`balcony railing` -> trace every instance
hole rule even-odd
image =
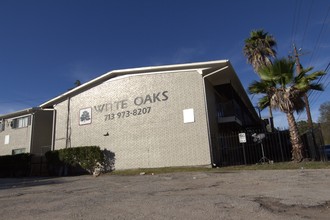
[[[232,123],[234,122],[240,124],[238,125],[242,125],[242,119],[240,107],[236,101],[232,100],[227,102],[221,103],[219,103],[218,108],[218,123]]]

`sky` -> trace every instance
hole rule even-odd
[[[299,50],[301,64],[305,67],[313,66],[315,70],[325,70],[330,61],[330,0],[279,0],[275,1],[255,0],[165,0],[28,0],[0,0],[0,72],[1,76],[0,115],[37,106],[65,92],[74,86],[75,81],[79,80],[84,83],[105,73],[113,70],[140,67],[229,59],[246,90],[253,80],[258,80],[258,76],[247,62],[242,51],[244,41],[252,30],[263,29],[276,39],[278,58],[285,57],[293,54],[293,43]],[[313,121],[317,122],[319,115],[319,106],[330,99],[329,73],[320,80],[325,87],[325,92],[314,92],[309,94]],[[280,112],[274,112],[275,127],[287,128],[286,116]],[[296,115],[297,120],[306,120],[306,113]],[[252,103],[256,105],[259,97],[250,95]],[[262,117],[268,117],[268,110],[261,111]]]

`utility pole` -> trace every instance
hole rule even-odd
[[[312,117],[311,116],[309,103],[307,94],[305,93],[303,97],[304,103],[305,101],[305,105],[307,116],[307,121],[309,129],[313,129]],[[297,74],[298,76],[301,72],[302,71],[301,66],[299,59],[299,55],[298,53],[295,45],[293,45],[294,49],[294,55],[295,57],[296,69]]]

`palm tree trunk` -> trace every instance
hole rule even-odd
[[[298,131],[297,125],[294,117],[293,112],[289,112],[288,114],[287,112],[287,118],[289,127],[291,143],[292,145],[292,160],[296,162],[301,162],[303,159],[302,151],[303,147],[303,145],[300,137]]]

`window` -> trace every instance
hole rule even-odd
[[[25,148],[20,148],[18,149],[13,149],[12,151],[12,155],[20,154],[25,153]]]
[[[19,128],[28,127],[26,126],[31,125],[31,116],[24,116],[26,117],[17,118],[12,120],[11,125],[12,128]]]
[[[9,135],[5,135],[4,145],[5,143],[5,145],[9,144],[10,138],[10,136]]]

